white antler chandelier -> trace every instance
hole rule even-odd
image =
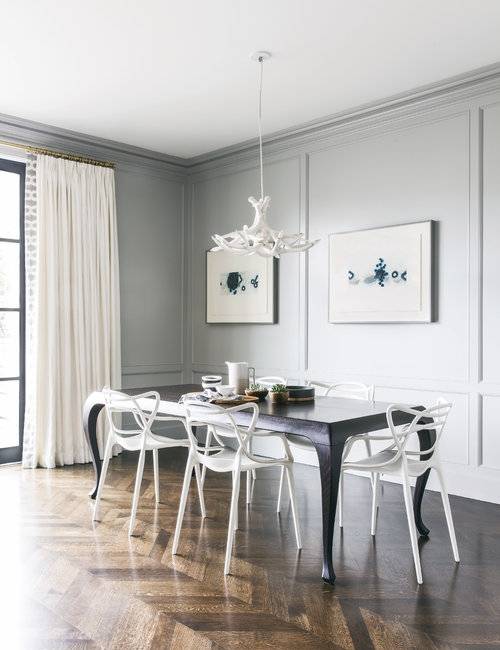
[[[304,233],[288,234],[281,230],[275,230],[270,227],[267,221],[266,214],[271,200],[269,196],[264,196],[263,167],[262,122],[262,96],[263,62],[271,56],[266,52],[258,52],[252,55],[252,59],[258,61],[260,65],[259,104],[258,105],[259,144],[260,168],[260,182],[261,196],[258,200],[251,196],[248,200],[255,210],[254,222],[250,227],[245,225],[242,230],[238,230],[222,235],[216,234],[211,237],[217,245],[211,250],[216,251],[224,250],[238,255],[252,255],[256,254],[266,257],[278,257],[283,253],[307,251],[319,240],[311,241],[307,240]]]

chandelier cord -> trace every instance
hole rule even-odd
[[[264,60],[262,56],[259,57],[260,69],[259,96],[258,113],[259,142],[260,175],[260,179],[261,199],[265,198],[264,197],[264,185],[263,162],[263,154],[262,131],[262,103],[263,81],[263,72]]]

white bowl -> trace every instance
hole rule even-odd
[[[236,390],[234,386],[224,385],[216,385],[216,390],[220,395],[224,397],[228,397],[234,395]]]

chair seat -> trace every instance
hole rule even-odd
[[[385,466],[384,464],[394,459],[397,454],[397,450],[384,450],[373,455],[356,461],[344,461],[343,465],[343,469],[351,469],[363,471],[379,471],[384,474],[399,474],[401,471],[401,467],[403,459],[400,457],[395,461],[389,465]],[[429,461],[414,460],[409,458],[407,459],[408,469],[408,475],[415,477],[420,476],[430,465]]]
[[[198,453],[198,459],[202,465],[206,465],[210,470],[218,472],[228,472],[233,470],[235,459],[237,452],[229,448],[224,448],[222,451],[209,455]],[[258,468],[289,464],[289,461],[259,456],[259,462],[254,461],[247,457],[242,455],[240,467],[241,471],[246,471]]]
[[[150,451],[156,449],[179,447],[189,447],[189,442],[187,438],[183,439],[176,439],[165,437],[148,435],[146,441],[145,450]],[[116,436],[115,434],[116,443],[128,451],[139,451],[142,447],[142,437],[138,435],[130,436]]]

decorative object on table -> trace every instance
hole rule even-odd
[[[222,376],[216,375],[206,375],[202,377],[202,387],[205,389],[209,388],[215,390],[222,382]]]
[[[269,391],[266,387],[259,384],[251,384],[249,388],[245,389],[245,393],[247,396],[256,397],[259,401],[263,401],[267,396]]]
[[[289,394],[288,387],[283,384],[274,384],[269,390],[269,397],[272,403],[286,403],[289,398]]]
[[[315,391],[314,387],[310,386],[295,386],[291,385],[286,387],[289,393],[289,397],[288,400],[291,402],[307,402],[314,401],[315,397]]]
[[[256,255],[264,257],[279,257],[282,253],[306,251],[314,245],[319,240],[311,241],[307,240],[304,233],[288,234],[281,230],[274,230],[268,224],[266,215],[270,202],[270,196],[264,196],[263,168],[262,123],[262,95],[263,63],[272,56],[267,52],[261,51],[253,54],[251,58],[259,63],[260,67],[259,99],[258,108],[259,150],[260,172],[260,199],[255,199],[252,195],[248,200],[254,209],[255,213],[253,224],[249,227],[245,225],[242,230],[236,230],[223,235],[216,234],[211,237],[217,245],[211,250],[218,251],[225,250],[233,254],[242,255]]]
[[[248,388],[250,381],[250,377],[252,377],[252,382],[255,382],[255,369],[249,366],[247,362],[233,362],[225,361],[228,368],[228,380],[229,385],[234,386],[238,394],[244,394],[246,388]]]
[[[232,254],[223,251],[219,252],[212,252],[208,251],[206,261],[206,323],[277,323],[277,260],[270,258],[266,259],[258,256],[248,257],[236,257]]]
[[[329,238],[330,247],[329,294],[329,321],[333,323],[372,322],[432,322],[432,256],[433,220],[415,223],[333,234]]]
[[[215,398],[211,403],[218,405],[225,406],[237,406],[242,404],[251,403],[255,403],[259,401],[257,397],[244,395],[233,395],[235,396]]]

